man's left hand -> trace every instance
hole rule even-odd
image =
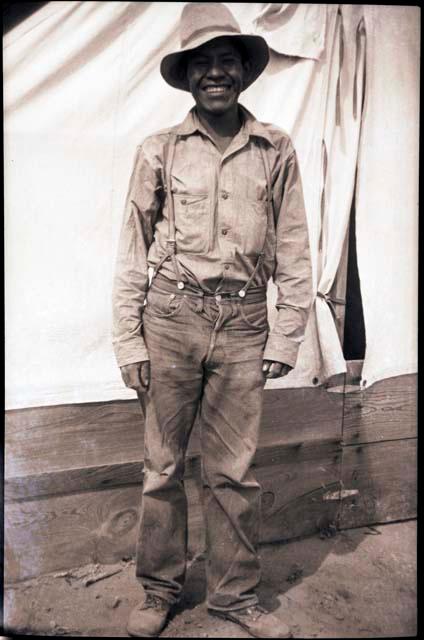
[[[267,379],[283,377],[291,371],[293,367],[284,363],[278,362],[276,361],[264,360],[262,370],[264,374]]]

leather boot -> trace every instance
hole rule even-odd
[[[151,594],[147,594],[145,600],[134,608],[130,614],[127,626],[128,633],[133,636],[144,637],[157,637],[166,625],[167,619],[172,605],[166,601],[159,597]]]
[[[291,638],[292,634],[290,628],[285,623],[281,621],[275,616],[259,605],[254,605],[249,607],[238,610],[226,611],[209,610],[210,613],[224,619],[234,622],[239,625],[254,637],[261,638]]]

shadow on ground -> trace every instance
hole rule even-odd
[[[334,537],[322,538],[318,535],[284,544],[269,544],[261,546],[262,580],[259,590],[260,602],[292,628],[294,637],[313,638],[367,638],[412,636],[416,634],[416,521],[409,521],[338,532]],[[104,637],[127,637],[126,622],[130,611],[143,597],[142,590],[135,579],[133,560],[116,564],[117,574],[87,585],[81,578],[85,568],[75,569],[73,578],[68,571],[47,575],[12,585],[5,585],[5,625],[9,636],[30,635]],[[205,561],[198,557],[190,565],[182,598],[161,637],[200,638],[246,638],[251,636],[234,624],[208,615],[206,606]],[[111,565],[101,565],[99,571],[110,571]]]

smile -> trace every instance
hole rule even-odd
[[[209,94],[213,95],[217,95],[222,94],[229,90],[230,87],[226,85],[225,86],[221,85],[222,86],[208,86],[204,88],[204,91]]]

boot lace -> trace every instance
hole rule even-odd
[[[163,599],[158,596],[153,595],[149,593],[146,597],[145,601],[140,605],[140,609],[146,609],[151,608],[155,609],[162,610],[166,607],[166,603]]]
[[[261,615],[265,615],[269,612],[263,607],[259,605],[254,605],[242,610],[239,612],[243,615],[249,616],[252,620],[256,622],[260,617]]]

